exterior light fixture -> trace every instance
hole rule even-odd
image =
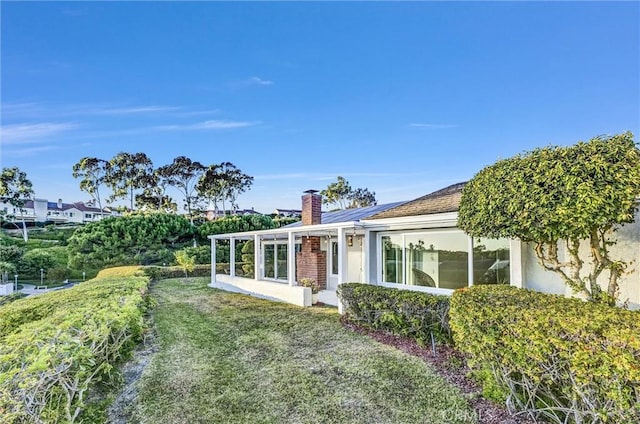
[[[348,235],[347,238],[347,245],[350,247],[354,246],[353,245],[353,237],[352,235]]]

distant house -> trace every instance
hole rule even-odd
[[[212,272],[211,287],[247,293],[280,300],[303,306],[311,305],[310,288],[298,286],[297,282],[304,278],[315,279],[321,287],[319,301],[338,306],[336,288],[344,282],[358,282],[394,288],[449,295],[456,289],[478,284],[506,284],[550,293],[572,295],[570,291],[555,273],[546,270],[537,263],[533,246],[520,240],[479,238],[471,237],[457,227],[458,208],[465,183],[458,183],[410,201],[332,212],[321,212],[321,196],[312,190],[302,196],[302,221],[275,229],[209,236],[215,257],[216,241],[221,240],[229,243],[233,253],[235,244],[249,240],[253,241],[255,262],[252,275],[237,276],[233,262],[229,267],[229,276]],[[610,248],[613,255],[626,257],[640,264],[640,212],[637,212],[636,223],[623,226],[617,233],[618,243]],[[640,267],[636,266],[620,283],[620,299],[636,310],[640,307],[640,286],[631,283],[640,280]]]
[[[249,209],[240,209],[224,210],[224,211],[213,209],[215,208],[209,208],[206,212],[205,216],[207,220],[211,221],[225,216],[230,216],[237,215],[235,216],[256,215],[260,215],[260,213],[255,211],[253,208]]]
[[[9,215],[13,215],[16,221],[24,221],[28,223],[42,223],[46,222],[59,223],[82,223],[98,221],[102,219],[113,215],[112,211],[108,208],[102,209],[95,207],[90,203],[86,204],[83,202],[67,203],[63,203],[61,198],[56,202],[50,202],[45,199],[36,199],[30,200],[26,200],[22,208],[17,208],[7,203],[0,203],[0,209]]]
[[[292,209],[284,209],[276,208],[274,214],[275,212],[276,217],[285,218],[300,218],[302,215],[302,210]]]

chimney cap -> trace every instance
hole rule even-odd
[[[313,194],[318,193],[318,190],[317,190],[310,189],[305,191],[302,193],[309,194]]]

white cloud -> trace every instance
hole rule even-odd
[[[249,78],[247,82],[250,85],[265,85],[263,86],[273,85],[274,83],[273,81],[267,80],[254,76],[250,78]]]
[[[42,145],[40,146],[36,146],[21,148],[19,147],[15,149],[7,150],[2,154],[6,155],[8,157],[18,157],[31,156],[39,154],[43,152],[54,150],[57,150],[61,147],[50,145]]]
[[[436,129],[440,129],[455,128],[459,125],[447,124],[443,124],[421,123],[411,123],[409,127],[415,128]]]
[[[198,123],[181,125],[168,125],[153,127],[153,129],[163,131],[178,131],[201,130],[208,130],[229,129],[244,128],[254,126],[260,124],[259,120],[254,122],[242,121],[212,120],[210,120]]]
[[[150,113],[157,112],[166,112],[175,111],[180,109],[179,107],[163,106],[155,106],[150,106],[127,107],[117,108],[98,108],[91,110],[86,111],[86,113],[93,114],[115,115],[130,114]]]
[[[28,123],[7,125],[2,127],[0,131],[0,138],[3,144],[18,144],[35,143],[39,142],[43,139],[76,129],[78,125],[74,123],[66,122],[68,123]]]

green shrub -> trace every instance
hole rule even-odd
[[[18,274],[24,277],[29,277],[33,278],[40,277],[40,270],[42,269],[46,272],[47,270],[56,266],[56,255],[52,253],[46,248],[38,248],[28,251],[24,254],[18,265]]]
[[[251,278],[254,278],[255,270],[255,261],[254,240],[249,240],[242,244],[241,251],[241,258],[243,263],[242,268],[243,274]]]
[[[195,264],[199,265],[204,264],[211,264],[211,248],[210,244],[205,244],[207,245],[203,245],[195,247],[186,247],[180,250],[185,253],[189,256],[193,256],[195,260]]]
[[[15,301],[0,308],[0,422],[72,422],[80,420],[82,412],[86,407],[87,393],[98,383],[113,383],[117,375],[113,366],[119,361],[126,358],[141,339],[144,329],[143,315],[148,305],[146,297],[148,278],[129,275],[125,277],[94,279],[65,290],[47,293]]]
[[[147,266],[142,268],[142,270],[146,276],[153,280],[184,277],[184,269],[179,266],[162,267],[158,266]],[[211,265],[195,265],[193,269],[190,273],[190,277],[210,277],[211,273]]]
[[[185,250],[181,250],[176,252],[175,253],[175,260],[178,266],[184,271],[185,277],[188,277],[188,272],[193,272],[195,265],[195,256],[191,255]]]
[[[15,265],[20,261],[24,253],[24,249],[14,245],[4,245],[0,244],[0,257],[2,261],[12,263]]]
[[[51,283],[58,283],[63,281],[69,278],[70,274],[70,270],[66,267],[62,266],[59,266],[52,268],[47,271],[47,281]]]
[[[346,283],[338,286],[337,294],[345,309],[345,318],[349,321],[368,328],[385,330],[395,334],[413,338],[421,345],[430,342],[432,333],[436,340],[445,343],[451,343],[451,333],[448,322],[449,297],[407,290],[401,290],[359,283]]]
[[[456,347],[467,355],[469,364],[485,389],[485,394],[506,401],[510,409],[524,411],[534,416],[554,422],[625,423],[640,423],[640,313],[608,306],[505,286],[476,286],[454,292],[451,302],[451,326]]]

